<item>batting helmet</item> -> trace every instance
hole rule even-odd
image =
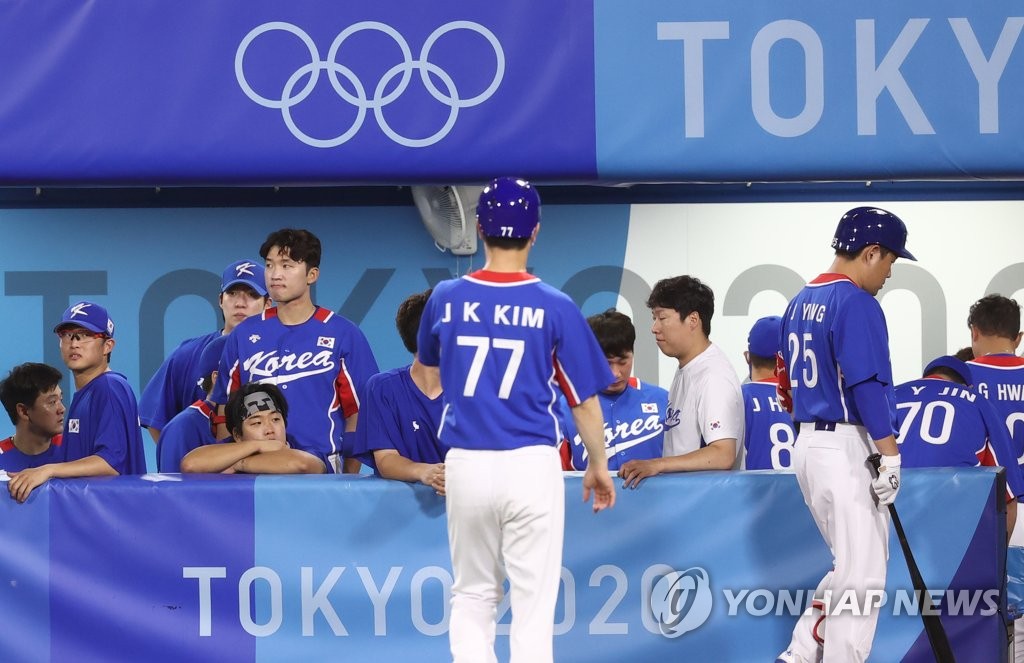
[[[854,253],[866,246],[879,245],[895,253],[900,257],[911,260],[917,259],[905,248],[908,232],[904,222],[897,216],[883,209],[871,207],[858,207],[847,212],[840,220],[831,244],[834,249]]]
[[[483,190],[479,198],[477,209],[477,221],[484,235],[488,237],[505,238],[529,238],[540,221],[540,199],[535,189],[525,180],[509,177],[500,177],[492,180]]]

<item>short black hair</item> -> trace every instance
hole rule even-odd
[[[62,380],[63,376],[59,370],[46,364],[29,362],[14,367],[0,384],[0,399],[13,424],[17,424],[17,405],[22,404],[28,408],[32,407],[39,396],[52,390],[59,385]]]
[[[646,303],[649,309],[659,308],[672,309],[677,311],[681,319],[693,312],[697,312],[700,318],[703,332],[705,336],[710,336],[711,330],[711,321],[714,310],[714,295],[712,290],[697,278],[686,275],[661,280],[656,283]]]
[[[969,386],[966,380],[959,372],[944,366],[938,366],[929,371],[927,375],[934,375],[941,376],[948,380],[952,381],[965,386]]]
[[[975,358],[972,346],[967,346],[960,349],[953,355],[955,358],[965,362],[973,360]]]
[[[774,370],[777,364],[775,357],[763,357],[748,351],[749,360],[752,367],[761,370]]]
[[[410,295],[400,305],[396,314],[395,323],[403,344],[410,353],[414,354],[418,351],[417,336],[421,317],[426,303],[432,292],[432,288],[423,292]]]
[[[499,237],[495,237],[483,235],[483,241],[485,245],[491,248],[509,250],[522,250],[528,246],[532,240],[532,237],[521,238]]]
[[[270,233],[260,248],[260,256],[265,260],[271,249],[277,246],[280,253],[288,255],[293,261],[306,263],[307,270],[315,267],[319,267],[321,259],[321,243],[318,237],[308,230],[300,229],[285,228]]]
[[[876,246],[881,249],[881,257],[885,258],[890,254],[894,254],[895,252],[879,244],[868,244],[854,251],[850,251],[839,249],[835,249],[835,255],[842,257],[848,260],[854,259],[866,250],[870,249],[871,247]]]
[[[609,308],[604,312],[587,317],[587,321],[594,333],[602,350],[606,357],[623,357],[626,353],[633,352],[635,343],[636,333],[635,327],[629,317],[613,308]]]
[[[967,323],[969,327],[974,326],[982,333],[988,336],[995,336],[1015,340],[1020,332],[1020,305],[1014,300],[998,294],[990,294],[980,299],[970,307]]]
[[[240,430],[245,417],[244,399],[247,395],[258,392],[264,392],[270,397],[287,425],[288,404],[281,390],[275,384],[252,382],[244,385],[232,393],[225,407],[225,421],[229,434],[233,436]]]

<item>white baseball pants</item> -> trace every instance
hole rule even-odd
[[[512,619],[510,633],[511,663],[550,663],[553,659],[553,625],[561,568],[564,527],[564,482],[559,455],[554,446],[533,446],[507,451],[479,451],[451,448],[446,457],[446,493],[449,541],[454,579],[452,590],[449,638],[454,663],[495,663],[494,649],[496,609],[503,594],[503,582],[507,574],[510,584]]]
[[[878,616],[877,607],[863,615],[851,610],[832,612],[851,591],[855,594],[857,606],[865,607],[867,590],[884,591],[888,553],[889,518],[887,509],[876,504],[870,485],[874,475],[866,458],[877,450],[863,427],[838,423],[835,431],[815,430],[814,424],[802,424],[794,452],[794,468],[803,496],[820,531],[833,555],[834,569],[819,588],[825,592],[827,616],[824,621],[824,652],[822,660],[826,663],[853,663],[865,661],[870,653]],[[802,635],[817,619],[806,613],[797,623],[792,646],[801,648],[801,643],[817,644]],[[816,651],[793,651],[801,659],[814,661]]]

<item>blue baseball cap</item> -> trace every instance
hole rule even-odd
[[[60,323],[54,327],[54,332],[58,332],[62,329],[72,327],[80,327],[98,334],[104,334],[113,339],[114,333],[114,324],[106,309],[100,305],[90,301],[80,301],[67,308],[63,313]]]
[[[941,356],[931,361],[925,368],[923,372],[923,376],[927,376],[935,371],[935,369],[942,367],[954,371],[964,380],[966,385],[970,386],[974,384],[972,373],[968,365],[964,362],[952,356]]]
[[[222,273],[221,293],[225,292],[234,285],[243,284],[252,288],[261,296],[267,296],[265,277],[265,268],[260,261],[239,260],[228,266]]]
[[[218,368],[219,363],[228,335],[222,334],[207,344],[201,353],[196,369],[197,374],[197,384],[201,383],[204,378],[205,378]]]
[[[754,323],[748,335],[748,351],[754,355],[767,358],[774,357],[782,350],[780,339],[782,320],[780,316],[769,316],[761,318]]]

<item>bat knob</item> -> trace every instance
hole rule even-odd
[[[876,472],[879,470],[881,463],[881,454],[877,453],[872,453],[874,454],[869,455],[867,459]]]

